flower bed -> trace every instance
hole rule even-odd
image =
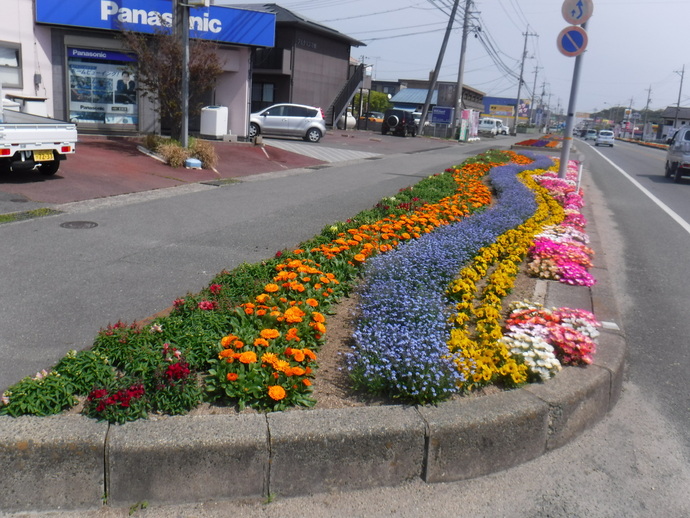
[[[86,398],[85,414],[119,423],[146,416],[148,412],[184,413],[204,399],[268,410],[281,410],[295,405],[312,406],[311,389],[319,346],[323,343],[329,307],[350,290],[366,263],[366,285],[376,285],[369,271],[377,268],[397,274],[366,297],[373,305],[403,297],[367,314],[383,312],[421,334],[414,348],[403,348],[406,330],[394,340],[399,347],[370,362],[351,356],[350,365],[355,383],[406,401],[425,402],[441,400],[457,390],[470,388],[479,371],[458,368],[475,361],[458,348],[449,354],[443,335],[448,315],[442,293],[463,264],[494,242],[507,250],[510,233],[540,210],[531,190],[515,180],[516,171],[529,167],[513,165],[498,168],[500,161],[531,162],[511,152],[483,156],[429,178],[347,221],[333,225],[295,251],[280,252],[272,259],[219,274],[203,292],[176,300],[171,314],[144,326],[119,322],[100,331],[92,350],[69,354],[50,372],[23,380],[4,393],[0,414],[52,414],[74,405],[77,395]],[[524,256],[518,249],[508,252],[491,282],[495,295],[484,294],[487,301],[509,286],[501,281],[506,269],[515,269]],[[495,205],[487,209],[492,197],[482,178],[491,169],[492,184],[500,193]],[[481,333],[501,338],[495,327],[478,319],[472,324]],[[387,369],[394,374],[393,379],[370,377]],[[474,316],[491,314],[487,305],[473,310]],[[405,285],[415,271],[425,272],[423,277]],[[363,344],[369,328],[357,328]],[[496,369],[515,370],[511,364],[496,365]],[[385,339],[392,326],[382,323]],[[435,283],[441,296],[426,288]],[[199,378],[204,380],[206,392],[200,390]],[[386,267],[387,256],[393,266]]]

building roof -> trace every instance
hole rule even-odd
[[[346,41],[349,45],[358,47],[367,45],[360,41],[350,37],[336,30],[309,19],[306,17],[293,11],[288,10],[276,4],[269,3],[263,4],[226,4],[226,0],[214,0],[214,5],[223,5],[227,7],[272,13],[276,15],[276,23],[278,26],[283,25],[293,25],[304,28],[331,38]]]
[[[690,119],[690,107],[683,107],[669,106],[662,112],[661,117],[665,119],[675,119],[677,114],[678,119],[682,119],[686,120]]]
[[[402,89],[389,100],[394,103],[419,104],[424,104],[428,93],[428,89],[406,88]],[[437,90],[434,90],[430,104],[437,104]]]

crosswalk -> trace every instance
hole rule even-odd
[[[268,147],[275,147],[280,149],[310,157],[315,159],[330,163],[341,162],[362,159],[368,159],[381,157],[384,155],[375,153],[329,147],[325,147],[319,144],[273,139],[265,139],[264,144]]]

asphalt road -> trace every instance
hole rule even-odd
[[[629,349],[629,369],[620,401],[604,420],[567,445],[513,469],[477,479],[444,484],[411,483],[403,487],[318,495],[287,499],[277,497],[271,502],[227,502],[135,509],[132,516],[161,517],[374,517],[633,518],[690,516],[690,464],[688,460],[688,391],[684,367],[688,364],[688,292],[682,258],[689,257],[689,239],[686,230],[637,188],[627,177],[588,146],[576,140],[576,149],[586,158],[583,185],[588,205],[584,212],[601,237],[605,257],[612,275]],[[75,322],[102,322],[99,317],[123,311],[139,297],[145,300],[129,313],[135,317],[162,307],[186,286],[199,286],[217,266],[261,256],[312,234],[327,221],[335,221],[433,170],[462,160],[458,152],[476,154],[483,146],[391,157],[306,174],[278,177],[142,203],[96,209],[83,215],[99,223],[98,228],[55,235],[63,218],[17,224],[24,232],[0,228],[6,239],[28,234],[23,246],[35,241],[34,252],[47,240],[62,253],[72,250],[73,269],[62,268],[55,283],[47,272],[25,289],[27,297],[47,312],[55,303],[41,301],[40,288],[46,283],[44,294],[70,281],[70,272],[93,271],[72,289],[83,301],[66,297],[64,317],[76,301],[93,315]],[[643,160],[644,154],[621,146],[600,151],[615,161],[624,161],[626,173],[646,180],[671,196],[690,196],[690,182],[666,187],[656,178],[658,155]],[[104,508],[98,511],[41,513],[41,517],[109,518],[129,516],[130,508]],[[33,347],[27,354],[41,355],[47,348]],[[96,229],[99,238],[84,237]],[[2,321],[2,335],[11,321]],[[30,260],[31,253],[14,259]]]

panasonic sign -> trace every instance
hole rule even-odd
[[[36,23],[61,25],[119,31],[124,30],[146,33],[152,33],[164,26],[173,26],[172,4],[171,0],[102,0],[95,2],[91,0],[70,0],[68,10],[63,0],[36,0]],[[270,47],[275,45],[275,14],[266,12],[217,6],[190,8],[190,37],[226,43]]]

